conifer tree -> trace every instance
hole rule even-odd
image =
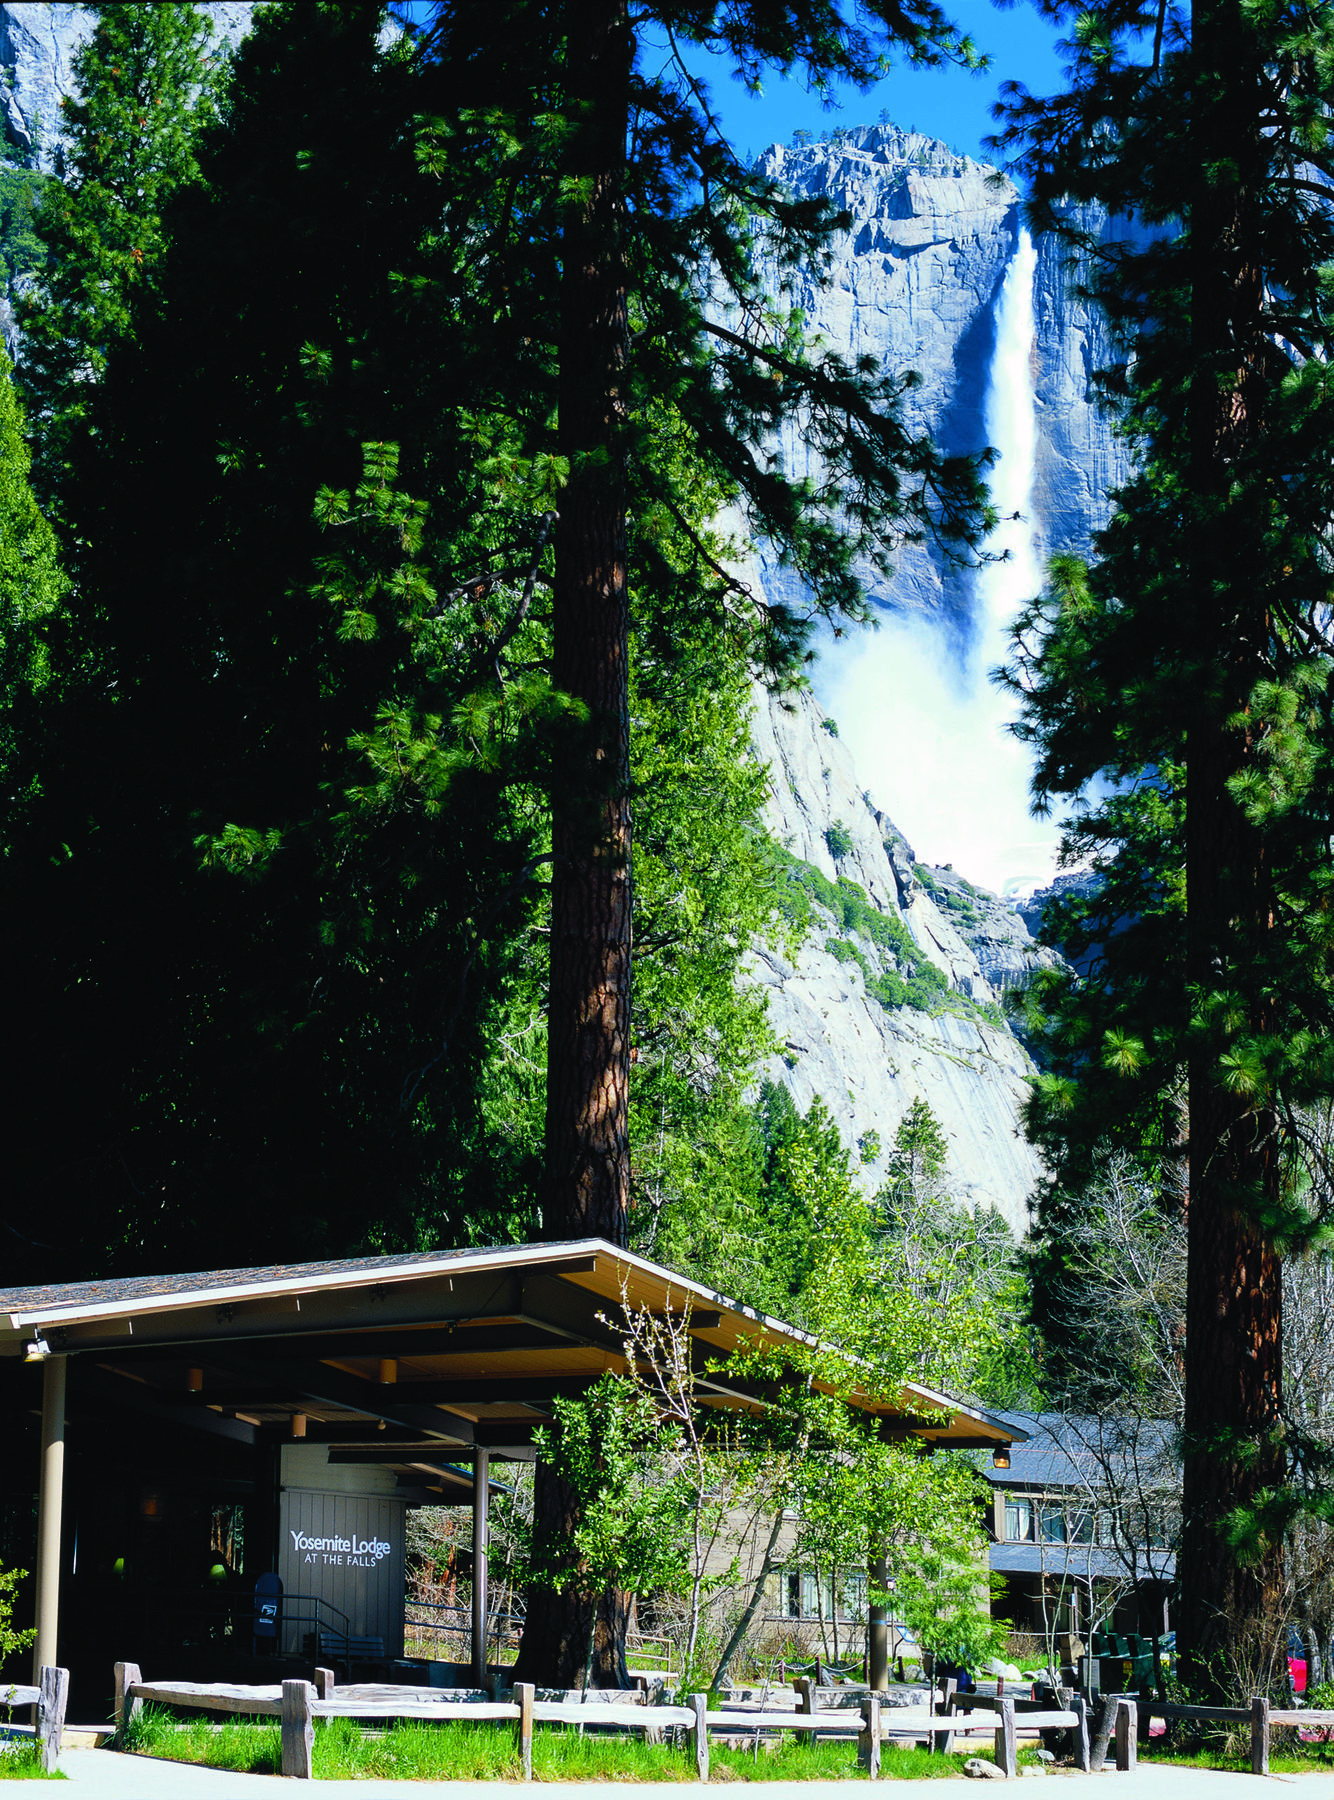
[[[439,8],[434,41],[453,88],[452,141],[464,167],[503,129],[515,175],[530,196],[525,230],[550,265],[557,307],[547,342],[557,370],[555,454],[566,473],[555,537],[552,600],[554,683],[572,704],[558,739],[553,805],[552,936],[549,986],[545,1230],[557,1238],[588,1231],[624,1242],[628,1222],[632,839],[628,750],[627,504],[633,464],[652,458],[643,431],[643,395],[670,394],[682,417],[694,456],[717,473],[808,582],[813,612],[865,614],[854,567],[862,555],[882,562],[896,540],[931,527],[965,540],[978,523],[973,469],[945,461],[903,427],[900,379],[807,348],[800,331],[758,291],[756,243],[765,238],[782,260],[819,259],[834,220],[830,207],[796,204],[748,172],[713,129],[701,92],[678,55],[658,74],[638,55],[642,35],[656,28],[733,60],[755,78],[764,66],[800,71],[818,87],[838,77],[869,85],[889,48],[922,62],[972,54],[934,3],[866,9],[854,19],[821,0],[778,18],[747,6],[631,16],[620,0],[573,0],[553,12],[513,0],[501,28],[493,8],[463,2]],[[736,612],[762,655],[782,662],[803,637],[795,618],[765,611],[723,575],[714,601]],[[802,413],[825,476],[809,484],[789,481],[763,447],[781,418]],[[477,239],[499,305],[512,309],[513,246]],[[536,320],[523,310],[519,329],[531,340]]]
[[[1120,381],[1140,471],[1120,495],[1089,570],[1065,560],[1017,628],[1012,674],[1039,757],[1035,794],[1084,798],[1069,834],[1072,855],[1096,859],[1102,892],[1066,905],[1067,942],[1087,974],[1048,978],[1043,999],[1051,1063],[1030,1104],[1030,1126],[1054,1173],[1042,1220],[1059,1261],[1061,1190],[1087,1182],[1098,1143],[1119,1142],[1151,1165],[1185,1155],[1189,1227],[1184,1513],[1178,1627],[1189,1676],[1206,1688],[1273,1642],[1279,1628],[1283,1525],[1302,1497],[1290,1478],[1304,1459],[1282,1407],[1280,1252],[1315,1232],[1302,1110],[1333,1088],[1329,845],[1334,809],[1328,530],[1334,507],[1328,389],[1334,166],[1328,151],[1334,21],[1326,8],[1207,0],[1192,11],[1116,4],[1078,18],[1070,92],[1049,102],[1014,94],[1009,135],[1034,181],[1038,219],[1072,235],[1134,359]],[[1067,199],[1099,202],[1124,220],[1094,232]]]
[[[22,800],[12,784],[18,783],[16,739],[28,717],[27,699],[44,684],[48,668],[41,627],[58,608],[67,588],[54,533],[39,508],[29,483],[30,453],[25,437],[24,416],[14,388],[9,361],[0,351],[0,820],[11,821]],[[0,832],[0,844],[7,840],[8,832]]]
[[[88,8],[96,16],[93,31],[73,57],[75,93],[62,102],[66,153],[65,180],[45,184],[35,226],[47,252],[36,286],[17,309],[24,336],[23,382],[30,409],[42,426],[41,457],[48,492],[53,492],[72,426],[83,412],[89,384],[100,378],[113,345],[131,332],[134,300],[151,283],[163,253],[162,212],[174,191],[197,176],[196,141],[211,112],[210,20],[187,0],[164,0],[152,6],[111,0]]]
[[[633,875],[629,703],[629,510],[635,491],[681,523],[682,508],[652,443],[650,397],[670,402],[680,421],[688,452],[802,577],[811,597],[808,619],[759,606],[690,523],[700,554],[693,599],[733,626],[754,661],[790,671],[814,615],[866,617],[857,561],[883,565],[902,538],[928,531],[967,544],[983,525],[975,466],[945,459],[904,425],[906,373],[878,371],[807,344],[799,324],[761,292],[755,270],[761,241],[785,264],[821,259],[837,217],[828,205],[796,202],[750,173],[716,133],[698,85],[675,50],[676,36],[733,60],[755,78],[763,67],[800,71],[817,87],[839,77],[869,86],[891,48],[923,62],[972,54],[934,3],[864,8],[854,18],[824,0],[811,0],[780,18],[755,7],[631,14],[620,0],[574,0],[554,10],[515,0],[503,11],[464,0],[440,8],[432,44],[442,71],[441,109],[455,170],[472,171],[502,143],[510,169],[501,192],[524,195],[522,240],[507,222],[465,231],[488,314],[508,321],[516,358],[540,344],[553,365],[557,424],[549,450],[562,474],[551,578],[552,676],[561,713],[554,738],[543,1231],[556,1239],[595,1234],[621,1244],[628,1238]],[[569,1686],[590,1636],[586,1595],[534,1592],[519,1663],[524,1679]],[[822,472],[805,483],[789,479],[768,448],[780,422],[799,415]],[[540,1465],[535,1498],[537,1539],[570,1535],[574,1495]],[[675,54],[663,73],[638,53],[644,34],[662,27]],[[515,276],[523,241],[550,284],[545,295]]]

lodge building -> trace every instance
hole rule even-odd
[[[35,1661],[70,1667],[74,1707],[99,1717],[115,1660],[132,1661],[164,1679],[257,1679],[276,1679],[275,1656],[297,1675],[341,1649],[402,1680],[406,1511],[418,1505],[470,1505],[473,1512],[472,1679],[485,1681],[488,1506],[498,1464],[533,1460],[533,1437],[558,1395],[582,1393],[606,1371],[624,1371],[626,1310],[675,1319],[693,1345],[697,1402],[706,1409],[760,1408],[772,1402],[731,1360],[760,1347],[810,1346],[804,1334],[599,1239],[56,1285],[0,1292],[0,1382],[13,1426],[5,1486],[0,1563],[32,1570]],[[888,1433],[988,1451],[1023,1438],[1023,1431],[921,1385],[908,1384],[892,1404],[867,1392],[849,1397]],[[873,1611],[869,1632],[873,1667],[887,1661],[886,1621]]]

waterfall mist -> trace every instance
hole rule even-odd
[[[1030,752],[1004,729],[1017,711],[1011,698],[992,684],[989,673],[1006,657],[1008,628],[1020,605],[1040,591],[1043,573],[1033,503],[1037,405],[1033,380],[1035,247],[1022,228],[998,298],[996,342],[985,405],[987,439],[999,454],[990,474],[990,492],[1001,519],[985,548],[1007,560],[987,565],[972,578],[973,631],[961,656],[955,634],[942,620],[885,612],[879,628],[825,643],[813,680],[820,702],[834,718],[872,795],[927,863],[952,863],[969,878],[999,893],[1020,893],[1052,879],[1060,831],[1055,821],[1033,819],[1029,810]]]

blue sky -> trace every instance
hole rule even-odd
[[[830,112],[796,80],[770,79],[762,97],[751,98],[740,83],[730,78],[721,59],[702,59],[700,67],[706,74],[721,123],[737,150],[754,153],[776,142],[788,142],[797,128],[819,136],[836,128],[876,122],[883,111],[894,124],[943,139],[959,152],[992,161],[981,141],[996,129],[990,110],[1004,81],[1017,78],[1039,94],[1060,91],[1062,65],[1055,49],[1058,33],[1025,0],[1003,12],[988,0],[945,0],[945,10],[991,59],[991,67],[980,76],[951,68],[931,72],[900,65],[865,95],[849,87],[839,95],[840,105]]]

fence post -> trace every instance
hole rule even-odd
[[[1083,1694],[1075,1694],[1072,1700],[1070,1709],[1075,1713],[1077,1722],[1072,1732],[1074,1753],[1077,1766],[1082,1772],[1090,1772],[1091,1766],[1088,1703]]]
[[[286,1777],[311,1779],[313,1772],[313,1719],[311,1707],[314,1696],[314,1686],[303,1680],[285,1680],[282,1684],[281,1743],[281,1774]]]
[[[933,1708],[936,1716],[948,1717],[951,1712],[958,1685],[957,1678],[942,1678],[940,1685],[940,1696]],[[949,1753],[953,1746],[953,1732],[930,1733],[927,1747],[929,1751],[939,1754]]]
[[[870,1780],[879,1780],[881,1770],[880,1703],[878,1693],[870,1692],[863,1696],[861,1710],[863,1728],[859,1737],[858,1766],[868,1772]]]
[[[1134,1697],[1122,1696],[1118,1698],[1115,1728],[1116,1756],[1116,1769],[1121,1772],[1133,1771],[1137,1767],[1138,1702]]]
[[[998,1725],[995,1735],[995,1762],[1005,1776],[1011,1778],[1017,1778],[1017,1743],[1015,1721],[1015,1705],[1012,1697],[1003,1697],[997,1703]]]
[[[517,1732],[521,1766],[521,1779],[529,1782],[532,1778],[533,1711],[535,1696],[535,1686],[531,1683],[517,1682],[513,1688],[513,1699],[518,1707]]]
[[[40,1698],[38,1710],[38,1734],[42,1749],[43,1770],[48,1774],[55,1773],[61,1748],[69,1685],[69,1672],[63,1668],[45,1665],[40,1668]]]
[[[1101,1716],[1091,1749],[1091,1772],[1097,1773],[1102,1770],[1115,1726],[1119,1696],[1109,1693],[1104,1696]]]
[[[139,1714],[143,1703],[137,1699],[130,1698],[130,1689],[143,1681],[139,1665],[118,1661],[114,1666],[114,1718],[118,1733]]]
[[[336,1690],[336,1676],[334,1670],[327,1668],[317,1667],[314,1672],[314,1684],[318,1697],[322,1700],[329,1700],[333,1698]]]
[[[1265,1776],[1269,1774],[1270,1728],[1270,1703],[1267,1696],[1253,1696],[1251,1703],[1251,1765],[1253,1774]]]
[[[694,1720],[687,1730],[693,1748],[697,1779],[706,1784],[709,1780],[709,1749],[706,1718],[708,1698],[706,1694],[696,1693],[688,1696],[688,1702],[694,1713]]]
[[[816,1712],[815,1691],[815,1684],[812,1678],[804,1676],[794,1682],[798,1697],[798,1712],[804,1715],[812,1715]]]

